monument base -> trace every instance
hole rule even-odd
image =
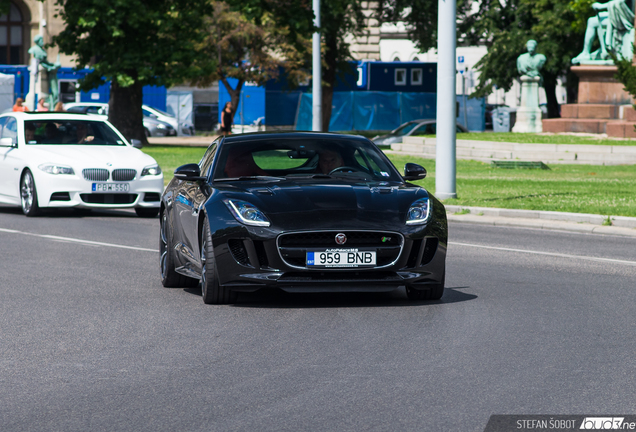
[[[633,125],[625,125],[621,119],[626,119],[625,113],[633,102],[632,98],[624,89],[623,84],[613,78],[617,71],[616,66],[584,65],[580,66],[574,66],[570,69],[579,76],[578,104],[561,105],[561,118],[543,120],[543,128],[544,132],[562,133],[566,132],[605,133],[614,137],[626,137],[630,135],[628,129],[633,129]],[[625,104],[628,107],[620,107]]]
[[[541,120],[542,114],[539,105],[539,87],[540,77],[532,77],[523,75],[521,78],[522,87],[521,94],[521,106],[517,109],[516,116],[516,122],[511,132],[520,133],[534,133],[543,131]]]

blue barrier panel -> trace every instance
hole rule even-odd
[[[0,73],[14,75],[14,100],[20,97],[24,99],[29,90],[30,76],[29,71],[27,66],[4,65],[0,65]]]
[[[302,93],[298,107],[298,113],[296,117],[295,128],[296,130],[307,131],[312,131],[312,93]]]
[[[266,91],[265,102],[265,117],[268,126],[278,126],[291,125],[295,124],[296,115],[298,110],[299,100],[302,93],[299,91]]]
[[[469,131],[483,132],[485,129],[485,98],[475,98],[477,99],[466,98],[466,108],[464,106],[464,95],[457,95],[457,101],[459,104],[459,109],[457,119],[458,123],[468,128]],[[466,109],[466,114],[467,125],[465,124],[464,109]]]
[[[436,101],[437,97],[436,93],[400,93],[400,97],[401,117],[400,124],[414,120],[425,119],[436,119]]]
[[[152,86],[148,85],[143,87],[143,104],[144,104],[157,109],[165,112],[167,107],[167,91],[166,87],[162,86]]]
[[[354,96],[354,92],[334,92],[332,100],[332,109],[329,128],[330,131],[346,131],[353,130],[355,121],[354,107],[356,106]]]
[[[233,120],[233,124],[242,124],[247,125],[251,124],[260,118],[265,118],[265,88],[245,83],[242,88],[238,107]],[[219,82],[219,116],[218,120],[220,125],[222,112],[226,102],[230,102],[230,95],[222,82]],[[232,78],[227,78],[228,82],[232,88],[236,88],[239,80]]]
[[[330,131],[367,130],[393,130],[403,123],[414,120],[436,118],[436,93],[369,92],[358,91],[356,92],[334,92],[330,125]],[[466,114],[469,131],[485,131],[485,98],[467,100]],[[297,113],[296,130],[311,130],[312,122],[312,95],[304,93],[301,97]],[[457,98],[459,105],[457,122],[464,125],[464,98],[460,94]]]

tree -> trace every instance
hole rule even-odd
[[[232,116],[238,108],[243,85],[247,82],[253,82],[261,86],[269,80],[278,77],[280,69],[284,68],[292,85],[307,76],[303,68],[305,64],[305,54],[308,48],[308,41],[291,29],[289,24],[279,22],[267,8],[268,4],[238,4],[233,7],[227,2],[215,1],[211,3],[212,13],[206,17],[201,32],[205,37],[197,46],[198,55],[195,64],[198,75],[191,80],[194,85],[207,85],[217,80],[222,83],[230,95],[232,104]],[[234,78],[238,80],[234,89],[227,78]],[[244,8],[248,13],[242,13]]]
[[[52,40],[63,53],[77,55],[77,67],[91,66],[94,70],[80,82],[81,90],[89,90],[109,81],[112,85],[109,106],[109,120],[128,138],[134,138],[146,141],[143,127],[142,90],[145,85],[162,85],[169,86],[192,78],[197,71],[192,65],[196,55],[195,45],[201,38],[200,28],[204,17],[209,11],[208,4],[201,0],[55,0],[66,28]]]
[[[470,45],[485,44],[489,51],[474,67],[480,75],[480,82],[473,96],[480,97],[488,96],[495,87],[509,90],[518,76],[516,58],[524,52],[527,40],[536,39],[539,45],[538,52],[546,53],[547,61],[542,71],[548,102],[549,117],[559,117],[559,105],[556,96],[557,78],[566,75],[568,86],[576,87],[577,78],[569,72],[571,58],[577,55],[582,47],[586,21],[590,14],[592,0],[459,0],[457,4],[458,28],[458,38],[462,43]],[[386,0],[380,3],[378,14],[383,21],[401,21],[406,24],[409,35],[421,50],[425,51],[436,46],[437,22],[437,0]]]
[[[494,86],[509,90],[517,77],[516,58],[525,51],[526,40],[533,39],[538,42],[538,52],[546,54],[548,60],[541,71],[547,99],[548,114],[549,118],[560,117],[559,104],[556,95],[557,78],[566,75],[568,87],[576,87],[577,79],[570,71],[571,59],[579,53],[582,47],[585,28],[581,23],[581,10],[574,7],[570,0],[515,0],[502,3],[497,0],[490,0],[481,2],[480,9],[466,25],[470,28],[465,32],[467,39],[474,42],[478,39],[485,39],[489,51],[476,65],[476,69],[480,74],[480,82],[474,96],[486,96],[491,93]]]

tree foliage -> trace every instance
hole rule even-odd
[[[308,47],[308,41],[297,28],[289,23],[281,23],[274,15],[276,8],[271,11],[267,2],[259,6],[257,3],[238,4],[234,7],[227,2],[215,1],[210,4],[213,12],[206,18],[200,32],[205,36],[196,47],[198,54],[195,64],[198,75],[191,80],[193,84],[203,86],[219,80],[231,96],[233,114],[237,110],[243,85],[247,82],[251,82],[262,85],[269,80],[278,77],[280,68],[285,68],[288,79],[292,85],[305,78],[305,58]],[[227,78],[237,78],[237,85],[233,88]]]
[[[56,0],[56,4],[60,9],[59,15],[64,21],[65,29],[52,40],[63,53],[76,55],[78,67],[90,66],[94,71],[80,82],[81,88],[87,90],[94,88],[107,81],[111,81],[111,94],[109,120],[128,137],[144,140],[141,109],[143,85],[171,85],[192,78],[195,71],[192,65],[196,55],[195,46],[202,36],[198,30],[202,24],[204,16],[208,14],[208,4],[199,0]]]

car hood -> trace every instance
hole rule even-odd
[[[353,228],[367,229],[371,227],[377,229],[379,224],[388,226],[396,224],[403,225],[405,220],[407,210],[415,200],[429,196],[425,189],[416,186],[394,182],[354,182],[337,179],[302,181],[287,180],[276,182],[251,183],[247,184],[237,182],[226,185],[217,190],[225,199],[232,198],[248,201],[256,206],[267,215],[273,225],[286,229],[295,229],[343,227],[343,223],[348,224]]]
[[[120,167],[125,168],[140,168],[157,163],[152,157],[135,148],[128,146],[53,145],[28,145],[25,150],[27,154],[27,160],[32,161],[38,161],[38,163],[54,163],[81,168],[116,168]]]

